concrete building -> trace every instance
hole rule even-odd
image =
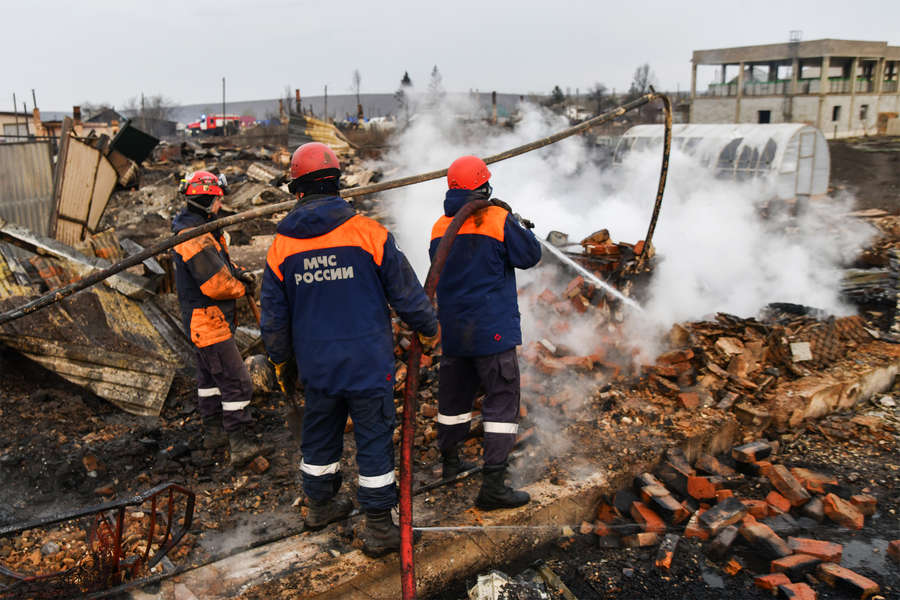
[[[900,124],[897,120],[900,109],[900,47],[881,42],[824,39],[818,40],[693,51],[692,67],[690,123],[804,123],[818,127],[829,138],[892,132]],[[698,68],[710,82],[705,91],[697,91]]]

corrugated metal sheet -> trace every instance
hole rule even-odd
[[[59,200],[55,238],[67,244],[74,246],[83,240],[87,234],[95,232],[117,180],[117,174],[107,158],[98,150],[74,138],[69,138],[61,183],[62,187]]]
[[[312,117],[300,114],[292,113],[290,117],[288,132],[288,146],[293,149],[302,144],[313,141],[323,143],[327,145],[337,153],[350,151],[350,145],[334,125]]]
[[[53,177],[49,141],[30,141],[0,144],[0,218],[28,229],[43,236],[48,234],[50,217],[53,206]]]

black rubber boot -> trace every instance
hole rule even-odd
[[[343,519],[349,515],[353,509],[353,505],[351,500],[347,498],[337,496],[327,500],[321,501],[310,500],[305,525],[306,529],[316,531],[322,529],[330,523],[336,521]]]
[[[505,482],[507,471],[506,463],[499,465],[485,465],[483,472],[483,484],[475,501],[476,507],[482,510],[490,510],[521,507],[530,501],[530,495],[525,492],[512,489]]]
[[[259,455],[263,454],[263,449],[257,443],[254,437],[245,429],[240,430],[228,433],[228,438],[230,450],[230,462],[233,467],[240,467],[246,464]]]
[[[398,552],[400,548],[400,528],[392,522],[390,510],[377,511],[367,510],[365,527],[361,535],[363,543],[363,553],[370,558],[377,558],[393,552]]]
[[[222,447],[228,443],[228,437],[224,429],[221,415],[206,417],[202,418],[203,444],[203,448],[207,450],[212,450]]]
[[[461,460],[459,453],[458,448],[454,448],[453,450],[442,452],[442,479],[447,480],[456,477],[459,473],[473,469],[476,465],[472,463]]]

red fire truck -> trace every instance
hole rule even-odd
[[[241,121],[240,116],[231,114],[226,115],[216,114],[207,115],[203,114],[199,120],[189,124],[185,127],[190,135],[198,135],[202,134],[215,135],[219,135],[235,133],[239,130]]]

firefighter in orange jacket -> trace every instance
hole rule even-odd
[[[235,326],[235,300],[245,294],[245,283],[252,283],[252,275],[235,266],[230,260],[225,236],[217,229],[179,244],[172,250],[176,284],[184,327],[195,347],[197,363],[198,407],[204,428],[204,448],[215,448],[225,443],[225,433],[230,447],[230,460],[233,466],[241,466],[260,453],[251,431],[252,419],[247,409],[252,396],[251,380],[233,338]],[[215,219],[222,204],[224,180],[207,171],[197,171],[183,181],[183,191],[188,205],[173,220],[172,231],[178,233],[203,225]]]

